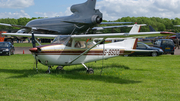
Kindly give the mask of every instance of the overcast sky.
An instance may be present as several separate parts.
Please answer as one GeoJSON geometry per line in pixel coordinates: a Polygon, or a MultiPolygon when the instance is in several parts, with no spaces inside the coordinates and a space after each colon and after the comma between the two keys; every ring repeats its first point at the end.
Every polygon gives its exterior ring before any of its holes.
{"type": "MultiPolygon", "coordinates": [[[[97,0],[96,9],[98,9],[102,12],[104,17],[102,18],[105,20],[117,20],[118,18],[130,16],[131,17],[155,17],[170,18],[174,18],[179,17],[180,19],[180,10],[179,12],[180,6],[180,0],[97,0]]],[[[48,17],[63,16],[67,16],[72,14],[70,10],[71,5],[76,4],[83,3],[87,1],[85,0],[0,0],[0,18],[16,18],[25,17],[29,18],[34,17],[48,17]]]]}

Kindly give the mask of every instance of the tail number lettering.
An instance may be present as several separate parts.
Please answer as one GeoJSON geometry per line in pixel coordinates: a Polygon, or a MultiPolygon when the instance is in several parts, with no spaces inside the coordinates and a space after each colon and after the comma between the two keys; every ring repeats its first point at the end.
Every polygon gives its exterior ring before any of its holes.
{"type": "Polygon", "coordinates": [[[120,54],[120,50],[118,49],[105,49],[104,55],[112,56],[119,55],[120,54]]]}

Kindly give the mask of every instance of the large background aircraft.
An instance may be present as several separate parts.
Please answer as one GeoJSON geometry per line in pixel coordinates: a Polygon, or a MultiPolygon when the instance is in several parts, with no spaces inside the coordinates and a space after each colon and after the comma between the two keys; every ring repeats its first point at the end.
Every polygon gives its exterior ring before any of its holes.
{"type": "Polygon", "coordinates": [[[63,35],[68,35],[77,34],[86,33],[91,29],[100,29],[97,27],[94,26],[96,26],[99,24],[122,24],[122,22],[111,22],[113,23],[106,22],[102,22],[103,18],[103,16],[101,12],[97,9],[95,9],[96,1],[97,0],[87,0],[85,3],[72,5],[71,7],[71,11],[73,14],[69,16],[60,17],[48,18],[33,20],[27,23],[26,26],[13,25],[9,24],[0,23],[0,25],[2,25],[14,27],[18,27],[23,28],[16,33],[28,33],[32,31],[33,29],[34,33],[43,34],[48,34],[50,33],[56,35],[58,34],[63,35]]]}

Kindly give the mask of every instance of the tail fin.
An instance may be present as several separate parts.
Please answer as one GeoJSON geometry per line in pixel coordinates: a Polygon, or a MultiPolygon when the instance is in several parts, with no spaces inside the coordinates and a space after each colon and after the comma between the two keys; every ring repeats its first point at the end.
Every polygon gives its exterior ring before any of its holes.
{"type": "Polygon", "coordinates": [[[128,39],[124,40],[126,50],[127,49],[136,49],[138,40],[138,38],[126,38],[128,39]]]}
{"type": "Polygon", "coordinates": [[[71,6],[71,10],[74,14],[76,12],[80,13],[84,12],[82,13],[86,12],[89,13],[91,11],[95,10],[96,0],[87,0],[85,3],[77,4],[71,6]]]}
{"type": "Polygon", "coordinates": [[[151,32],[156,32],[156,30],[150,25],[149,24],[149,28],[151,32]]]}
{"type": "Polygon", "coordinates": [[[146,26],[146,24],[134,24],[129,33],[136,33],[140,32],[141,25],[142,26],[146,26]]]}
{"type": "Polygon", "coordinates": [[[84,3],[88,6],[87,7],[94,9],[95,9],[96,1],[97,0],[89,0],[84,3]]]}
{"type": "Polygon", "coordinates": [[[112,44],[117,45],[118,42],[118,46],[116,47],[120,46],[118,47],[123,47],[126,51],[126,49],[129,50],[136,49],[137,44],[138,40],[137,38],[127,38],[122,41],[117,42],[113,43],[111,43],[111,47],[112,46],[114,45],[112,44]]]}

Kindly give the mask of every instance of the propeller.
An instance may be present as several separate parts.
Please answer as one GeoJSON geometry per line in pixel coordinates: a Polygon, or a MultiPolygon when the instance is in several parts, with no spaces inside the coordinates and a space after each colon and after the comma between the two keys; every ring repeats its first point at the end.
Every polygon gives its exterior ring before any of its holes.
{"type": "MultiPolygon", "coordinates": [[[[32,31],[32,45],[34,49],[36,47],[36,43],[34,35],[34,31],[32,31]]],[[[34,64],[36,64],[36,69],[38,73],[38,67],[37,66],[38,62],[37,58],[37,54],[35,52],[35,60],[34,64]]],[[[34,68],[34,67],[33,66],[33,68],[34,68]]]]}
{"type": "Polygon", "coordinates": [[[32,44],[33,48],[36,47],[35,37],[34,36],[34,32],[32,30],[32,44]]]}

